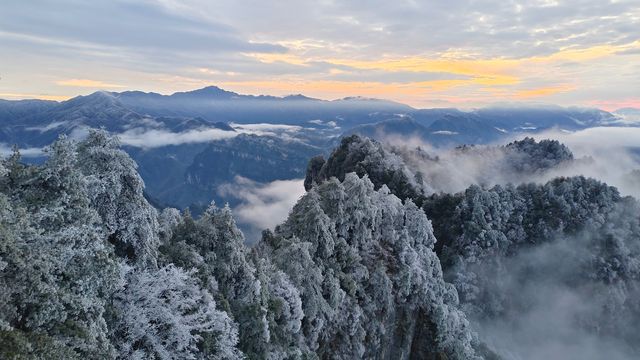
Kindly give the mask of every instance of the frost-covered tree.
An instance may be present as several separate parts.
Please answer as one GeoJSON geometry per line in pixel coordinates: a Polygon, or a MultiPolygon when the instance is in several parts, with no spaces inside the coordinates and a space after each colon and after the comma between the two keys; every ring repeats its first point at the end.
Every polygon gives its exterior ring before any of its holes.
{"type": "Polygon", "coordinates": [[[10,205],[4,197],[3,235],[0,258],[2,265],[1,274],[5,311],[0,314],[4,339],[17,347],[2,346],[14,356],[42,356],[47,353],[74,357],[87,356],[110,357],[113,349],[107,337],[107,325],[103,317],[107,303],[117,284],[117,267],[100,226],[100,219],[90,205],[86,181],[76,166],[75,146],[63,137],[48,149],[49,158],[43,166],[26,169],[11,163],[9,171],[20,171],[21,174],[5,174],[11,178],[10,205]]]}
{"type": "Polygon", "coordinates": [[[109,240],[115,247],[117,254],[137,263],[147,266],[155,266],[157,258],[157,249],[159,245],[157,212],[143,196],[144,183],[137,171],[135,162],[120,148],[118,139],[101,130],[92,130],[86,139],[78,144],[78,164],[87,178],[92,207],[98,211],[109,234],[109,240]]]}
{"type": "Polygon", "coordinates": [[[173,210],[162,212],[162,229],[157,226],[156,211],[143,199],[141,182],[133,164],[126,154],[118,149],[114,139],[101,132],[96,132],[78,146],[63,137],[49,148],[47,161],[43,165],[29,166],[21,164],[18,152],[0,164],[0,357],[10,359],[136,358],[205,359],[225,359],[242,357],[237,348],[237,326],[223,311],[215,309],[213,297],[191,270],[184,270],[171,264],[159,270],[155,267],[158,238],[169,239],[180,218],[173,210]]]}
{"type": "Polygon", "coordinates": [[[556,140],[543,140],[536,142],[532,137],[527,137],[522,140],[512,142],[501,148],[506,155],[504,166],[510,167],[512,171],[528,174],[544,171],[575,160],[573,154],[570,149],[556,140]]]}
{"type": "Polygon", "coordinates": [[[299,294],[296,288],[291,285],[286,275],[278,271],[266,260],[254,256],[244,244],[244,237],[237,227],[228,206],[219,208],[212,204],[202,216],[196,221],[187,213],[172,232],[172,237],[161,249],[163,261],[187,268],[196,268],[201,284],[215,294],[216,300],[238,325],[240,338],[238,347],[250,358],[263,359],[282,359],[300,356],[305,352],[300,339],[299,327],[301,314],[299,294]]]}
{"type": "Polygon", "coordinates": [[[170,239],[172,238],[174,229],[179,225],[182,220],[182,217],[179,210],[174,208],[164,208],[158,215],[159,232],[160,240],[161,244],[165,245],[169,243],[170,239]]]}
{"type": "Polygon", "coordinates": [[[356,137],[347,138],[328,160],[314,159],[309,166],[308,193],[299,200],[284,223],[267,232],[253,249],[246,246],[229,207],[212,206],[198,219],[170,208],[158,213],[143,197],[144,186],[130,158],[119,148],[117,139],[97,130],[78,145],[63,138],[50,147],[48,160],[42,165],[22,165],[18,152],[0,162],[0,358],[16,359],[51,358],[216,359],[341,359],[364,358],[387,359],[493,359],[496,355],[477,339],[473,326],[483,340],[496,328],[485,324],[518,324],[542,316],[565,316],[577,334],[622,344],[633,354],[640,353],[637,325],[640,321],[640,205],[632,198],[621,197],[616,189],[586,177],[557,178],[547,183],[487,186],[482,180],[461,192],[430,194],[435,173],[411,166],[419,158],[434,165],[456,157],[474,160],[490,156],[496,167],[519,175],[541,173],[574,160],[567,148],[556,142],[527,139],[502,147],[457,149],[446,159],[418,150],[412,153],[356,137]],[[566,299],[581,299],[580,306],[561,307],[566,299]]]}
{"type": "Polygon", "coordinates": [[[434,239],[430,224],[423,212],[410,201],[404,202],[390,194],[385,185],[377,192],[371,182],[352,173],[345,175],[344,182],[332,179],[311,189],[295,206],[286,222],[276,228],[274,233],[267,232],[258,246],[259,253],[270,260],[289,277],[291,281],[300,291],[303,311],[302,329],[307,346],[322,358],[435,358],[439,356],[460,359],[470,359],[481,356],[473,347],[477,346],[464,314],[456,309],[457,296],[453,287],[444,282],[439,261],[433,250],[434,239]]]}
{"type": "MultiPolygon", "coordinates": [[[[351,136],[326,161],[318,159],[311,163],[305,184],[328,198],[319,202],[337,224],[353,223],[361,229],[346,231],[338,225],[336,233],[346,238],[354,232],[366,234],[367,229],[381,230],[371,224],[364,224],[354,216],[372,205],[361,196],[353,208],[340,207],[341,195],[334,188],[330,176],[342,177],[350,170],[369,175],[376,189],[388,187],[391,193],[412,199],[422,207],[432,221],[437,240],[435,247],[445,270],[445,279],[455,285],[463,309],[476,326],[496,320],[501,327],[526,319],[534,311],[552,313],[552,306],[562,306],[569,296],[585,299],[582,305],[563,310],[554,317],[567,316],[568,328],[559,328],[579,340],[595,335],[607,341],[622,341],[620,348],[629,347],[638,354],[637,324],[640,315],[638,274],[640,255],[639,209],[635,200],[621,197],[616,189],[594,180],[578,177],[544,180],[550,173],[589,159],[574,159],[568,148],[556,141],[545,140],[537,142],[529,138],[499,147],[467,146],[434,155],[420,149],[394,147],[351,136]],[[391,181],[393,174],[411,180],[413,172],[416,183],[391,181]],[[423,196],[434,190],[454,191],[423,196]],[[387,159],[369,163],[366,159],[387,159]]],[[[312,225],[301,226],[300,233],[318,234],[312,225]]],[[[301,213],[308,218],[315,208],[312,201],[301,213]]],[[[314,252],[317,247],[311,239],[306,246],[314,252]]],[[[492,328],[482,328],[483,332],[496,331],[495,322],[492,328]]],[[[323,270],[319,270],[317,277],[326,281],[323,270]]],[[[397,243],[402,244],[407,236],[400,236],[397,243]]],[[[308,197],[319,197],[310,190],[308,197]]],[[[334,248],[338,247],[335,242],[327,242],[334,248]]],[[[410,263],[413,256],[405,258],[410,263]]],[[[281,264],[293,268],[293,264],[281,264]]]]}
{"type": "Polygon", "coordinates": [[[253,354],[256,358],[279,359],[290,359],[313,358],[314,356],[305,345],[301,330],[303,314],[300,292],[289,279],[287,275],[276,267],[268,260],[259,257],[252,251],[252,261],[256,266],[256,276],[260,285],[260,292],[259,301],[267,326],[264,331],[268,334],[266,345],[262,354],[253,354]]]}
{"type": "Polygon", "coordinates": [[[156,270],[151,269],[139,271],[129,270],[125,287],[115,298],[116,305],[119,309],[119,321],[113,330],[120,358],[131,359],[242,359],[241,353],[235,348],[238,338],[236,326],[225,312],[217,310],[212,295],[200,288],[192,273],[171,265],[156,270]]]}
{"type": "Polygon", "coordinates": [[[321,183],[333,176],[343,180],[346,173],[355,172],[360,176],[367,174],[377,190],[385,184],[392,193],[402,199],[410,198],[421,207],[425,195],[441,192],[452,193],[461,191],[473,184],[487,186],[502,184],[528,182],[537,177],[546,181],[549,172],[570,166],[579,162],[584,163],[589,159],[574,159],[573,155],[567,147],[554,140],[542,140],[538,142],[531,138],[527,138],[502,146],[483,146],[463,145],[451,150],[426,150],[420,147],[410,147],[396,142],[389,144],[353,135],[342,139],[340,146],[334,150],[326,161],[320,157],[313,158],[309,163],[305,184],[307,191],[315,183],[321,183]]]}
{"type": "Polygon", "coordinates": [[[502,320],[509,322],[523,317],[528,313],[544,307],[550,312],[569,297],[583,297],[582,304],[562,311],[563,316],[568,316],[564,330],[576,338],[596,334],[602,339],[616,339],[639,351],[634,322],[640,321],[640,303],[636,300],[640,290],[640,210],[635,200],[621,197],[616,189],[593,179],[575,177],[555,179],[543,185],[496,186],[488,190],[474,185],[461,194],[432,196],[425,204],[428,213],[437,215],[438,224],[436,232],[441,243],[440,255],[446,270],[445,277],[455,285],[466,313],[483,323],[502,320]]]}
{"type": "Polygon", "coordinates": [[[320,157],[312,159],[307,170],[305,181],[305,189],[309,190],[314,183],[320,184],[334,176],[342,181],[348,173],[354,172],[361,176],[367,175],[377,189],[384,184],[391,189],[394,194],[402,199],[410,198],[416,200],[423,194],[422,184],[417,182],[416,175],[406,166],[401,157],[388,150],[377,141],[366,138],[362,138],[356,135],[343,138],[338,148],[335,149],[326,161],[320,157]]]}

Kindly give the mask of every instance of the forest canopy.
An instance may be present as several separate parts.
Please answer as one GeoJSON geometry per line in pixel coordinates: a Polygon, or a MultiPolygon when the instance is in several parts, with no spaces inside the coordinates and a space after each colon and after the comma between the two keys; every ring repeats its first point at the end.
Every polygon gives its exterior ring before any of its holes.
{"type": "Polygon", "coordinates": [[[560,177],[537,183],[522,181],[576,161],[568,148],[557,142],[527,139],[497,148],[458,148],[450,158],[434,158],[420,149],[398,149],[358,136],[347,137],[328,159],[316,158],[309,163],[306,190],[283,223],[264,232],[259,243],[248,247],[229,207],[212,204],[199,218],[172,208],[157,209],[148,203],[135,163],[120,147],[118,139],[102,131],[93,131],[79,143],[62,137],[47,148],[48,159],[41,165],[25,165],[17,152],[0,162],[0,358],[12,359],[120,358],[125,359],[342,359],[365,358],[392,359],[492,359],[527,353],[526,358],[542,357],[551,345],[570,356],[628,358],[638,355],[640,216],[638,201],[597,180],[581,177],[560,177]],[[449,193],[436,188],[449,166],[464,157],[489,158],[499,176],[449,193]],[[419,170],[426,164],[437,164],[430,173],[419,170]],[[567,334],[576,338],[572,344],[564,340],[567,334]],[[552,320],[562,315],[560,326],[552,320]],[[536,347],[524,339],[535,338],[536,347]]]}

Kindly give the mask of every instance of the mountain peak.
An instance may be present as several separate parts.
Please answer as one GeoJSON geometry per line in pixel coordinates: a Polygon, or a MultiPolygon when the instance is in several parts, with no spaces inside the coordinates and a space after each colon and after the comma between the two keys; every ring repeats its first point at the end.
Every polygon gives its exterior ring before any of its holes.
{"type": "Polygon", "coordinates": [[[89,105],[87,104],[96,105],[100,104],[105,105],[112,105],[117,104],[118,100],[115,94],[110,92],[100,90],[102,91],[97,91],[88,95],[80,95],[65,101],[62,103],[65,104],[74,106],[81,105],[89,105]]]}
{"type": "Polygon", "coordinates": [[[318,99],[313,98],[306,96],[302,94],[292,94],[284,97],[282,98],[285,100],[306,100],[317,101],[318,99]]]}
{"type": "Polygon", "coordinates": [[[114,99],[117,97],[112,92],[101,90],[95,92],[85,96],[82,96],[86,99],[114,99]]]}
{"type": "Polygon", "coordinates": [[[191,91],[183,92],[176,92],[170,96],[177,97],[186,97],[209,98],[224,98],[226,99],[234,97],[239,96],[237,93],[233,92],[227,91],[216,86],[208,86],[203,88],[191,91]]]}

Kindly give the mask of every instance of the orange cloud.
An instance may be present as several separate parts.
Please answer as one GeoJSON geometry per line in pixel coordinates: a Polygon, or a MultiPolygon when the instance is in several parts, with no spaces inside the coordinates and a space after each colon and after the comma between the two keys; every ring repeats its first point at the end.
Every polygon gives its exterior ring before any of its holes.
{"type": "Polygon", "coordinates": [[[59,101],[68,100],[71,96],[61,95],[37,94],[13,93],[0,93],[0,97],[2,98],[17,99],[15,100],[22,99],[33,99],[52,100],[59,101]]]}
{"type": "Polygon", "coordinates": [[[518,61],[501,59],[479,60],[434,59],[413,57],[409,58],[369,61],[360,61],[333,59],[328,60],[330,63],[347,66],[359,69],[380,70],[394,72],[402,71],[415,72],[439,72],[470,76],[476,78],[480,78],[493,79],[498,82],[504,82],[511,84],[517,81],[517,78],[509,75],[508,71],[516,67],[518,61]]]}
{"type": "Polygon", "coordinates": [[[545,63],[543,62],[562,61],[577,61],[575,62],[587,61],[614,55],[620,52],[640,48],[640,41],[636,41],[632,43],[621,45],[601,45],[588,48],[578,49],[566,48],[548,56],[531,58],[531,61],[545,63]]]}
{"type": "MultiPolygon", "coordinates": [[[[315,61],[321,61],[339,66],[345,66],[360,70],[378,70],[390,72],[434,72],[470,76],[469,80],[437,80],[450,82],[456,86],[467,83],[495,86],[504,85],[513,85],[519,83],[520,79],[508,72],[518,67],[518,61],[505,59],[473,60],[439,59],[434,59],[415,57],[408,57],[399,59],[365,60],[356,60],[332,58],[313,59],[315,61]]],[[[293,54],[247,54],[265,63],[282,62],[297,65],[307,65],[312,59],[299,57],[293,54]]],[[[436,80],[432,83],[437,84],[436,80]]]]}
{"type": "Polygon", "coordinates": [[[519,91],[515,93],[514,98],[519,99],[524,99],[528,98],[545,96],[563,92],[567,92],[572,90],[576,87],[565,85],[555,86],[538,88],[519,91]]]}
{"type": "Polygon", "coordinates": [[[104,88],[122,88],[126,86],[124,86],[115,84],[107,83],[101,81],[86,79],[70,79],[66,80],[60,80],[55,83],[62,86],[79,87],[104,88]]]}
{"type": "Polygon", "coordinates": [[[539,56],[517,59],[494,58],[484,59],[474,59],[473,55],[458,51],[445,53],[435,57],[403,57],[397,58],[389,57],[371,60],[360,60],[319,57],[311,58],[290,53],[284,54],[246,54],[262,62],[269,63],[280,62],[303,66],[307,66],[312,61],[320,61],[338,66],[344,66],[359,70],[373,70],[389,72],[413,72],[417,73],[430,72],[446,73],[465,76],[469,79],[449,79],[410,83],[401,85],[391,84],[369,83],[365,86],[354,83],[347,85],[347,83],[314,83],[313,87],[320,89],[330,87],[334,90],[360,89],[382,94],[386,91],[394,91],[401,94],[409,92],[413,94],[434,92],[461,87],[474,87],[478,89],[494,89],[488,93],[509,98],[522,99],[545,96],[568,91],[574,88],[566,85],[560,85],[520,91],[513,89],[514,85],[526,83],[529,75],[547,71],[547,65],[569,61],[586,62],[614,55],[622,51],[640,48],[640,40],[626,45],[601,45],[582,49],[566,48],[548,56],[539,56]],[[506,92],[497,92],[497,88],[504,88],[506,92]],[[375,87],[381,89],[375,91],[370,88],[375,87]]]}

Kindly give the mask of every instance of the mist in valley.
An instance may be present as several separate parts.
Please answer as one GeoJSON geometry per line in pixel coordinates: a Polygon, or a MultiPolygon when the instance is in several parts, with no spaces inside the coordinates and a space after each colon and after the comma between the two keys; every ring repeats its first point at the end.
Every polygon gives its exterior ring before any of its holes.
{"type": "MultiPolygon", "coordinates": [[[[622,200],[606,218],[589,220],[582,231],[569,234],[561,230],[544,235],[535,243],[527,243],[511,250],[455,265],[445,271],[445,278],[457,285],[459,290],[471,286],[476,288],[461,292],[461,305],[481,340],[505,359],[530,360],[548,358],[587,359],[637,359],[640,284],[638,276],[640,267],[639,209],[634,199],[622,200]],[[603,259],[614,257],[613,261],[603,259]]],[[[595,128],[571,133],[558,131],[521,135],[497,144],[441,149],[432,147],[416,138],[383,137],[388,149],[405,160],[407,170],[422,179],[422,189],[425,195],[443,193],[464,193],[471,185],[480,185],[490,195],[496,185],[503,187],[531,183],[542,185],[556,178],[582,176],[595,179],[617,188],[621,196],[639,197],[640,193],[638,146],[639,128],[595,128]],[[544,152],[514,150],[513,141],[522,140],[527,135],[546,147],[544,152]],[[539,142],[549,139],[559,142],[539,142]]],[[[482,236],[489,236],[492,231],[503,231],[505,241],[513,241],[519,236],[506,230],[494,213],[485,213],[484,218],[488,225],[482,236]]],[[[517,147],[525,150],[527,139],[517,147]]]]}

